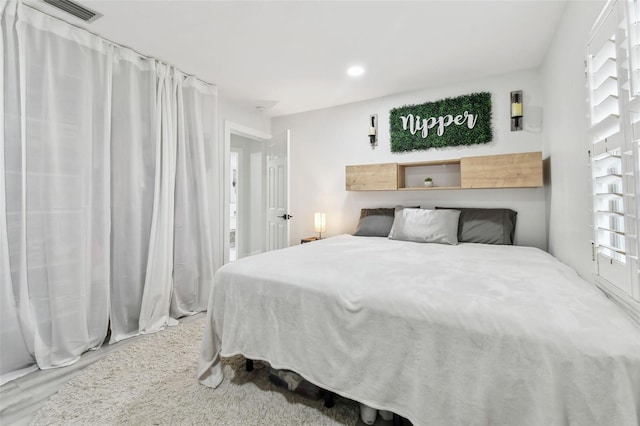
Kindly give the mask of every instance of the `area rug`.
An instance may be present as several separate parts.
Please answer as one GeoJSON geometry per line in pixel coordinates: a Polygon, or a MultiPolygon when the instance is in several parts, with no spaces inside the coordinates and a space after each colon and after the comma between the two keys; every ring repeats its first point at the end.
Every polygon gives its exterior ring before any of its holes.
{"type": "Polygon", "coordinates": [[[311,400],[277,387],[270,382],[264,363],[256,362],[254,371],[246,373],[242,356],[224,359],[224,382],[215,390],[197,383],[196,376],[197,361],[205,320],[201,319],[187,324],[182,324],[143,338],[126,348],[115,352],[95,363],[60,388],[34,417],[32,425],[64,424],[139,425],[229,425],[356,425],[358,418],[358,406],[354,401],[338,398],[332,409],[324,408],[322,400],[311,400]]]}

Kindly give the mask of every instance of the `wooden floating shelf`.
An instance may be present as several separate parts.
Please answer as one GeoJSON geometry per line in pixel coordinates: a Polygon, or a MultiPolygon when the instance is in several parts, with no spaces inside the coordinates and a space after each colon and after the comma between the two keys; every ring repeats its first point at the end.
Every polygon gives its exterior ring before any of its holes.
{"type": "Polygon", "coordinates": [[[531,188],[543,186],[542,153],[538,152],[469,157],[436,161],[401,163],[390,163],[366,165],[354,165],[346,166],[346,191],[392,190],[415,191],[502,188],[531,188]],[[420,186],[420,180],[432,175],[437,186],[429,187],[420,186]]]}

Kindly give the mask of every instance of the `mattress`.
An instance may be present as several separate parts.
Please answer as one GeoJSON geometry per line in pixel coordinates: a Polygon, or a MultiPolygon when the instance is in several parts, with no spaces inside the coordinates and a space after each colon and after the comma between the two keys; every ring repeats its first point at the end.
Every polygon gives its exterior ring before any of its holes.
{"type": "Polygon", "coordinates": [[[640,421],[640,327],[594,286],[581,279],[573,270],[538,248],[476,244],[449,245],[416,243],[379,238],[344,235],[241,259],[219,268],[211,292],[197,378],[205,385],[215,387],[223,380],[220,358],[240,354],[249,358],[268,361],[273,367],[293,370],[318,386],[379,409],[392,411],[411,420],[414,425],[638,425],[640,421]]]}

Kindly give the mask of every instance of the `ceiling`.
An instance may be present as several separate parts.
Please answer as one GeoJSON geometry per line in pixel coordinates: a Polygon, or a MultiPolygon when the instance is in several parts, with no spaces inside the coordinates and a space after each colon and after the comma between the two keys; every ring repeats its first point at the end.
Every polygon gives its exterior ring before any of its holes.
{"type": "Polygon", "coordinates": [[[450,1],[234,1],[78,0],[84,5],[104,15],[90,25],[58,11],[40,0],[27,0],[26,3],[146,55],[156,57],[218,86],[220,96],[247,107],[266,107],[265,114],[272,116],[291,114],[425,88],[540,66],[561,18],[566,2],[562,0],[548,1],[450,1]],[[362,64],[367,70],[360,78],[347,77],[346,68],[353,64],[362,64]]]}

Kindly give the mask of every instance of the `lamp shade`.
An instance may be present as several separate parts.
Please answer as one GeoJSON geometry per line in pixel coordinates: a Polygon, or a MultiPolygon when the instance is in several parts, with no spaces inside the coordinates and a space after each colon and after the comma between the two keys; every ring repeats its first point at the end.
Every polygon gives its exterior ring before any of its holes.
{"type": "Polygon", "coordinates": [[[325,232],[326,224],[326,214],[323,212],[316,212],[314,215],[314,226],[315,232],[322,233],[320,232],[325,232]]]}
{"type": "Polygon", "coordinates": [[[515,102],[511,104],[511,117],[515,118],[516,117],[521,117],[523,116],[523,112],[522,103],[520,102],[515,102]]]}

